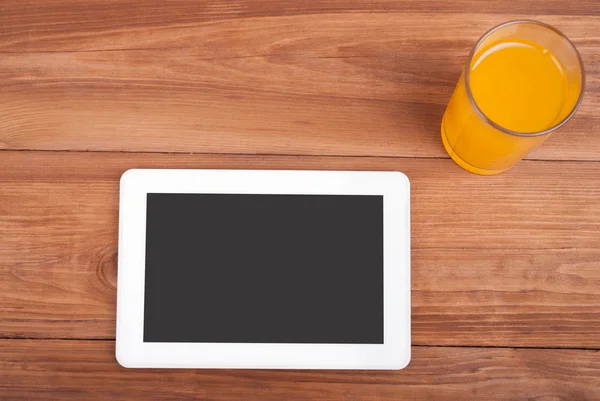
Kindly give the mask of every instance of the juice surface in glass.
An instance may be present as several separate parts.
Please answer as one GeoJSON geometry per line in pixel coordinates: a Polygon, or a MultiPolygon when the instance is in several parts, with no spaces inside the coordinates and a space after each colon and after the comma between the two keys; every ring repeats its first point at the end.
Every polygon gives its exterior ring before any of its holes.
{"type": "Polygon", "coordinates": [[[482,51],[471,67],[471,89],[476,102],[485,115],[493,121],[510,130],[526,133],[540,131],[551,127],[559,117],[567,93],[567,80],[561,65],[549,50],[538,44],[521,40],[522,41],[508,41],[497,43],[482,51]]]}
{"type": "Polygon", "coordinates": [[[442,121],[442,140],[450,156],[463,168],[479,174],[495,174],[509,169],[547,137],[550,132],[545,132],[560,124],[575,109],[581,90],[582,78],[572,77],[552,50],[538,42],[513,34],[483,43],[473,51],[467,70],[460,79],[442,121]]]}

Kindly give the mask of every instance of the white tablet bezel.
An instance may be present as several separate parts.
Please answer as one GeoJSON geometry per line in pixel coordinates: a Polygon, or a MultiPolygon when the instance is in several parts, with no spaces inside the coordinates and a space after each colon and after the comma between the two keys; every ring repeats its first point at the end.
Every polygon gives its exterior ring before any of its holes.
{"type": "Polygon", "coordinates": [[[402,369],[410,360],[410,187],[408,178],[400,172],[309,171],[255,170],[169,170],[133,169],[125,172],[121,177],[118,269],[116,359],[123,367],[156,368],[266,368],[313,369],[402,369]],[[295,194],[374,195],[383,195],[384,209],[384,344],[282,344],[228,343],[143,343],[143,334],[145,258],[146,203],[147,193],[295,194]]]}

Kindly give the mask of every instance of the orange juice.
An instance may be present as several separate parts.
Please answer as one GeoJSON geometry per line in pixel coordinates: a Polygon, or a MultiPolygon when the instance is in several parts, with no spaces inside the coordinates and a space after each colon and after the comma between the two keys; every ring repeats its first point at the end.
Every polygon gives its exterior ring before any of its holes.
{"type": "Polygon", "coordinates": [[[552,126],[559,117],[566,95],[568,84],[562,66],[550,51],[535,43],[521,40],[495,44],[482,51],[472,65],[470,75],[471,90],[476,103],[484,114],[495,123],[509,130],[524,133],[530,133],[544,130],[552,126]]]}
{"type": "Polygon", "coordinates": [[[547,137],[550,130],[561,123],[574,108],[581,89],[581,80],[569,80],[567,71],[561,62],[551,50],[534,41],[509,35],[499,40],[491,40],[476,48],[472,54],[467,70],[461,77],[445,112],[441,127],[443,144],[454,161],[469,171],[481,174],[495,174],[509,169],[547,137]]]}

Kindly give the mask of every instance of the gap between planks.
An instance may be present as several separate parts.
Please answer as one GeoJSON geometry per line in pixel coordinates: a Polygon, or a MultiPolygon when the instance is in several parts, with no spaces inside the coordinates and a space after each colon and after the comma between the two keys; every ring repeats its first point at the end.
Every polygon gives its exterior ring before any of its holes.
{"type": "MultiPolygon", "coordinates": [[[[450,156],[400,156],[378,155],[355,155],[333,154],[299,154],[291,153],[287,154],[283,153],[252,153],[212,152],[171,152],[151,151],[113,150],[90,150],[68,149],[39,149],[17,148],[0,148],[0,152],[34,152],[57,153],[91,153],[136,154],[159,155],[165,155],[220,156],[251,157],[271,157],[275,158],[280,157],[333,158],[367,158],[390,159],[397,159],[401,160],[406,159],[435,160],[449,160],[450,156]]],[[[536,162],[573,163],[599,163],[600,160],[552,159],[536,158],[526,158],[521,161],[536,162]]]]}

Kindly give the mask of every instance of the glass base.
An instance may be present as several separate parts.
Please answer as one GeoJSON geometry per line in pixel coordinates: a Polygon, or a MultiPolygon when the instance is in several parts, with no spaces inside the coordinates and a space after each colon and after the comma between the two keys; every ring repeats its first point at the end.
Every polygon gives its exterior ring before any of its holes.
{"type": "Polygon", "coordinates": [[[479,168],[472,165],[468,163],[464,160],[459,157],[453,150],[448,142],[445,130],[444,120],[445,116],[442,120],[441,127],[441,135],[443,144],[446,151],[453,161],[461,167],[469,172],[481,175],[493,175],[501,173],[506,171],[511,168],[500,170],[488,170],[479,168]]]}

